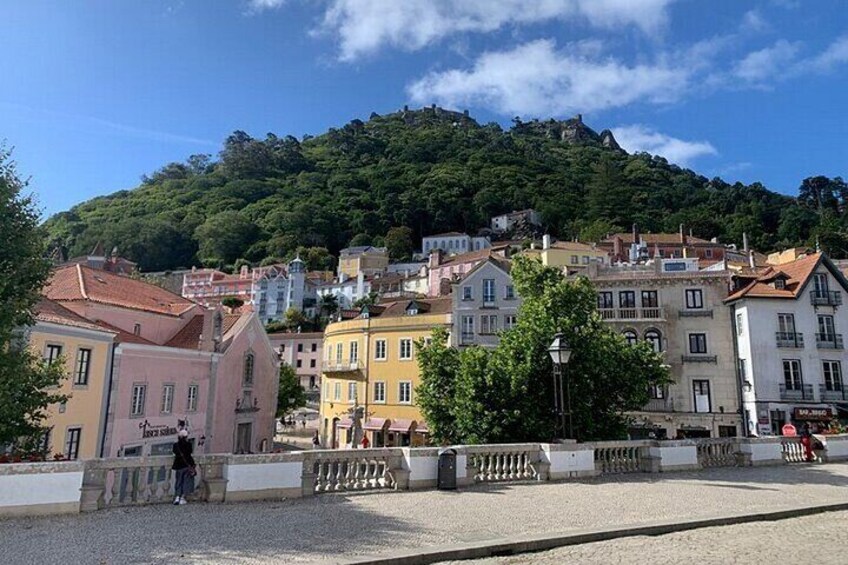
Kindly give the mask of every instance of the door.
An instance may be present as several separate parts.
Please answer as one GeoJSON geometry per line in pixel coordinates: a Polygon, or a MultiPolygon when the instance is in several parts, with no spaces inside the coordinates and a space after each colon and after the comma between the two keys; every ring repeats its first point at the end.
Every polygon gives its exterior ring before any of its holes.
{"type": "Polygon", "coordinates": [[[251,447],[252,423],[238,423],[237,427],[235,453],[239,454],[242,453],[251,453],[251,447]]]}

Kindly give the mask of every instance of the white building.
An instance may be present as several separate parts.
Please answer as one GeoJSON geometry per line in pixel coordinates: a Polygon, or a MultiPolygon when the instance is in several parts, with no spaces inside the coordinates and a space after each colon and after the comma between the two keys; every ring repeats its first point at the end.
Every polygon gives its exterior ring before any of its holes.
{"type": "Polygon", "coordinates": [[[491,242],[489,238],[484,236],[469,236],[468,234],[457,232],[449,232],[428,236],[422,238],[422,253],[418,256],[428,257],[431,251],[438,249],[442,250],[447,255],[461,254],[473,251],[477,251],[491,247],[491,242]]]}
{"type": "Polygon", "coordinates": [[[738,363],[740,389],[749,435],[780,435],[784,424],[793,423],[799,430],[806,423],[816,426],[825,424],[840,414],[848,414],[848,396],[843,385],[842,370],[846,359],[842,332],[848,330],[848,310],[841,308],[844,294],[848,289],[848,281],[835,265],[822,253],[813,253],[787,263],[767,267],[750,276],[740,275],[736,277],[736,291],[726,300],[732,307],[738,363]]]}
{"type": "Polygon", "coordinates": [[[521,300],[515,292],[510,273],[511,263],[508,259],[497,256],[491,256],[475,266],[458,281],[452,284],[452,319],[451,344],[456,347],[475,345],[494,347],[500,342],[498,332],[510,329],[515,325],[521,300]]]}
{"type": "Polygon", "coordinates": [[[364,274],[361,270],[355,278],[346,278],[344,274],[340,275],[340,280],[323,284],[317,287],[316,292],[319,300],[325,296],[330,295],[336,296],[339,309],[351,309],[356,301],[367,296],[371,293],[371,283],[366,278],[364,274]]]}
{"type": "Polygon", "coordinates": [[[496,233],[501,233],[510,230],[516,223],[521,222],[535,226],[541,226],[541,215],[536,211],[532,209],[525,209],[527,210],[515,211],[501,215],[492,217],[490,222],[492,231],[496,233]]]}
{"type": "Polygon", "coordinates": [[[306,277],[306,264],[297,256],[288,266],[287,270],[283,270],[279,266],[263,267],[254,269],[251,303],[263,323],[284,319],[285,313],[289,308],[304,312],[306,316],[310,317],[316,314],[317,296],[316,285],[306,277]]]}

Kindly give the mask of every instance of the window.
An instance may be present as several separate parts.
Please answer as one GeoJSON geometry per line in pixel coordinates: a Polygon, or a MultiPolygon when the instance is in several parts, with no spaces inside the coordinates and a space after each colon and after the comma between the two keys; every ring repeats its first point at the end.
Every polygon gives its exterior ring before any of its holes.
{"type": "Polygon", "coordinates": [[[483,299],[484,303],[493,303],[495,300],[495,279],[483,279],[483,299]]]}
{"type": "Polygon", "coordinates": [[[310,368],[315,368],[316,366],[316,361],[315,359],[311,359],[310,362],[310,368]]]}
{"type": "Polygon", "coordinates": [[[412,360],[412,340],[408,338],[400,339],[400,347],[399,360],[412,360]]]}
{"type": "Polygon", "coordinates": [[[296,368],[302,368],[302,360],[300,359],[299,358],[296,362],[296,368]]]}
{"type": "Polygon", "coordinates": [[[693,333],[689,335],[689,352],[692,354],[707,354],[707,343],[706,334],[702,333],[693,333]]]}
{"type": "Polygon", "coordinates": [[[385,403],[385,392],[386,390],[384,381],[378,381],[374,383],[374,403],[385,403]]]}
{"type": "Polygon", "coordinates": [[[517,318],[515,315],[507,315],[505,316],[504,317],[504,328],[505,330],[509,330],[513,328],[515,326],[517,318]]]}
{"type": "Polygon", "coordinates": [[[135,325],[134,323],[134,329],[133,331],[134,335],[139,336],[140,336],[141,332],[141,324],[136,323],[135,325]]]}
{"type": "Polygon", "coordinates": [[[658,353],[662,351],[662,346],[661,335],[659,331],[654,329],[649,329],[644,334],[646,342],[648,342],[654,351],[658,353]]]}
{"type": "Polygon", "coordinates": [[[461,336],[463,340],[469,340],[473,339],[474,333],[474,316],[468,315],[463,315],[461,318],[461,336]]]}
{"type": "Polygon", "coordinates": [[[144,414],[144,409],[146,393],[146,385],[134,385],[132,390],[131,411],[131,416],[140,416],[144,414]]]}
{"type": "Polygon", "coordinates": [[[511,300],[515,299],[514,285],[506,285],[505,288],[505,299],[507,300],[511,300]]]}
{"type": "Polygon", "coordinates": [[[614,307],[613,300],[613,293],[609,291],[598,292],[598,309],[611,309],[614,307]]]}
{"type": "Polygon", "coordinates": [[[635,331],[629,330],[624,330],[623,335],[629,345],[634,345],[638,342],[638,337],[635,331]]]}
{"type": "Polygon", "coordinates": [[[686,289],[685,292],[686,309],[703,309],[703,294],[701,289],[686,289]]]}
{"type": "Polygon", "coordinates": [[[336,382],[335,384],[334,382],[334,398],[337,402],[341,400],[341,395],[342,389],[341,384],[340,382],[336,382]]]}
{"type": "Polygon", "coordinates": [[[818,320],[819,336],[822,341],[834,341],[835,330],[834,319],[832,315],[819,315],[818,320]]]}
{"type": "Polygon", "coordinates": [[[341,343],[337,343],[336,348],[336,362],[337,364],[341,364],[343,357],[343,344],[341,343]]]}
{"type": "Polygon", "coordinates": [[[77,427],[73,428],[69,428],[66,433],[65,450],[64,454],[66,459],[73,460],[78,459],[81,436],[81,428],[77,427]]]}
{"type": "Polygon", "coordinates": [[[470,286],[463,286],[462,293],[462,299],[465,300],[472,300],[473,298],[473,294],[472,287],[470,286]]]}
{"type": "Polygon", "coordinates": [[[317,343],[312,343],[311,346],[311,352],[315,353],[316,351],[317,353],[317,343]]]}
{"type": "Polygon", "coordinates": [[[249,352],[245,355],[244,361],[243,374],[243,386],[253,386],[254,369],[254,365],[255,359],[253,353],[249,352]]]}
{"type": "Polygon", "coordinates": [[[357,382],[348,382],[348,401],[351,403],[355,403],[357,399],[357,382]]]}
{"type": "Polygon", "coordinates": [[[658,295],[657,291],[653,290],[642,290],[641,293],[641,304],[643,308],[658,308],[658,295]]]}
{"type": "Polygon", "coordinates": [[[73,384],[83,386],[88,385],[89,373],[90,369],[91,349],[83,348],[79,348],[77,355],[73,384]]]}
{"type": "Polygon", "coordinates": [[[743,384],[744,384],[747,379],[747,369],[746,360],[740,358],[738,361],[738,367],[740,378],[743,384]]]}
{"type": "Polygon", "coordinates": [[[45,359],[48,364],[52,364],[57,361],[60,356],[61,358],[63,348],[61,345],[55,344],[47,344],[45,351],[45,359]]]}
{"type": "Polygon", "coordinates": [[[697,413],[707,413],[711,412],[710,397],[710,384],[708,380],[693,380],[694,410],[697,413]]]}
{"type": "Polygon", "coordinates": [[[590,257],[588,256],[582,256],[582,262],[584,265],[588,265],[590,261],[590,257]]]}
{"type": "Polygon", "coordinates": [[[407,404],[411,403],[412,383],[409,381],[401,381],[399,384],[399,403],[407,404]]]}
{"type": "Polygon", "coordinates": [[[636,304],[635,301],[635,291],[620,291],[619,294],[619,307],[624,308],[635,308],[636,304]]]}
{"type": "Polygon", "coordinates": [[[786,334],[795,334],[795,327],[794,314],[789,313],[789,314],[784,313],[782,314],[778,314],[779,332],[786,334]]]}
{"type": "Polygon", "coordinates": [[[838,361],[822,361],[823,369],[823,373],[825,385],[825,389],[829,391],[842,391],[841,363],[838,361]]]}
{"type": "Polygon", "coordinates": [[[665,399],[665,390],[662,385],[650,384],[648,390],[650,399],[665,399]]]}
{"type": "Polygon", "coordinates": [[[303,352],[303,345],[302,343],[298,343],[297,346],[297,352],[299,353],[303,352]]]}
{"type": "Polygon", "coordinates": [[[349,358],[351,365],[358,362],[358,341],[354,341],[350,343],[350,351],[349,358]]]}
{"type": "Polygon", "coordinates": [[[575,265],[579,263],[579,260],[577,255],[571,255],[570,260],[571,264],[573,264],[575,265]]]}
{"type": "Polygon", "coordinates": [[[375,341],[375,360],[387,360],[387,343],[385,339],[380,339],[375,341]]]}
{"type": "Polygon", "coordinates": [[[281,344],[279,347],[280,354],[285,352],[285,344],[281,344]]]}
{"type": "Polygon", "coordinates": [[[193,412],[197,410],[198,392],[198,385],[189,385],[188,389],[187,400],[187,412],[193,412]]]}
{"type": "Polygon", "coordinates": [[[816,273],[813,280],[814,284],[814,289],[817,297],[821,298],[826,296],[828,291],[828,281],[826,273],[816,273]]]}
{"type": "Polygon", "coordinates": [[[162,391],[161,408],[161,412],[167,414],[172,412],[173,407],[174,389],[174,385],[164,385],[162,391]]]}
{"type": "Polygon", "coordinates": [[[495,334],[497,331],[497,315],[482,315],[481,318],[481,334],[495,334]]]}
{"type": "Polygon", "coordinates": [[[744,333],[744,329],[743,322],[744,320],[742,312],[736,314],[736,331],[738,336],[742,336],[744,333]]]}
{"type": "Polygon", "coordinates": [[[793,390],[798,391],[802,390],[802,377],[800,360],[783,360],[784,385],[787,390],[793,390]]]}

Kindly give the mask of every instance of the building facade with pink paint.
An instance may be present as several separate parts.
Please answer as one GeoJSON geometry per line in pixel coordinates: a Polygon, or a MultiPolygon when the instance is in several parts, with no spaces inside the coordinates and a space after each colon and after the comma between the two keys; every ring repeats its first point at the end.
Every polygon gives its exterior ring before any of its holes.
{"type": "Polygon", "coordinates": [[[179,428],[187,428],[198,453],[258,452],[270,450],[273,436],[278,385],[278,359],[255,312],[228,314],[219,309],[208,309],[182,297],[150,284],[79,265],[56,269],[45,291],[47,296],[83,317],[117,333],[108,394],[107,424],[101,442],[101,457],[169,454],[179,428]]]}
{"type": "Polygon", "coordinates": [[[447,295],[451,293],[451,285],[473,269],[478,264],[493,256],[505,258],[510,248],[509,245],[494,245],[493,247],[463,254],[446,257],[443,251],[437,249],[429,255],[429,276],[427,296],[434,297],[447,295]]]}

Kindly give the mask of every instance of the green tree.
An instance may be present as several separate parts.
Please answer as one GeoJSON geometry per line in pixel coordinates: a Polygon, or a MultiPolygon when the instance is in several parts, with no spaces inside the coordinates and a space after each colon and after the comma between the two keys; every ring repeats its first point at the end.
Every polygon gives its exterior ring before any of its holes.
{"type": "Polygon", "coordinates": [[[427,386],[421,386],[416,390],[417,403],[426,417],[430,433],[442,444],[456,443],[459,437],[456,428],[456,418],[452,410],[453,405],[444,399],[456,398],[456,378],[458,371],[459,351],[449,346],[447,329],[437,328],[432,331],[432,340],[428,346],[423,340],[418,340],[415,345],[422,382],[427,386]]]}
{"type": "Polygon", "coordinates": [[[332,317],[339,309],[338,297],[334,294],[325,294],[320,298],[319,307],[320,315],[326,318],[332,317]]]}
{"type": "Polygon", "coordinates": [[[238,298],[234,297],[225,297],[221,302],[222,305],[230,308],[235,309],[239,308],[244,305],[244,301],[238,298]]]}
{"type": "Polygon", "coordinates": [[[230,264],[240,257],[242,251],[256,239],[258,232],[256,225],[247,217],[238,211],[228,210],[209,217],[194,233],[199,247],[198,254],[203,264],[220,266],[226,264],[230,264]]]}
{"type": "Polygon", "coordinates": [[[523,300],[515,328],[502,333],[499,345],[493,350],[476,347],[465,348],[457,354],[435,349],[419,361],[422,369],[422,380],[417,396],[427,399],[421,409],[426,419],[449,420],[433,438],[438,442],[493,443],[548,440],[554,436],[556,420],[553,410],[553,368],[547,349],[557,330],[562,332],[573,350],[565,378],[570,380],[575,440],[619,439],[625,435],[629,419],[626,412],[639,409],[647,402],[649,385],[668,383],[669,376],[660,356],[644,344],[632,346],[604,323],[596,312],[597,294],[587,279],[565,280],[555,268],[544,267],[537,261],[517,256],[511,270],[516,290],[523,300]],[[445,405],[434,409],[433,398],[440,398],[445,405]],[[446,384],[452,380],[456,383],[453,390],[446,384]]]}
{"type": "Polygon", "coordinates": [[[304,389],[300,383],[295,371],[292,367],[285,363],[281,363],[279,373],[279,390],[278,394],[276,416],[281,417],[288,415],[292,411],[305,405],[306,403],[306,394],[304,389]]]}
{"type": "Polygon", "coordinates": [[[284,322],[289,331],[296,331],[304,326],[308,321],[302,311],[294,308],[289,308],[284,315],[284,322]]]}
{"type": "Polygon", "coordinates": [[[401,260],[410,258],[416,249],[413,240],[413,232],[411,228],[404,226],[390,228],[384,239],[384,245],[386,246],[390,259],[395,260],[401,260]]]}
{"type": "Polygon", "coordinates": [[[39,227],[39,215],[31,197],[21,194],[26,184],[19,179],[9,153],[4,147],[0,145],[0,239],[3,243],[0,247],[0,446],[12,446],[18,453],[27,454],[37,452],[40,439],[48,429],[44,422],[48,405],[67,399],[50,388],[57,386],[64,377],[61,360],[50,367],[27,348],[23,329],[33,323],[33,311],[40,298],[40,292],[49,276],[50,263],[46,258],[46,239],[44,231],[39,227]]]}

